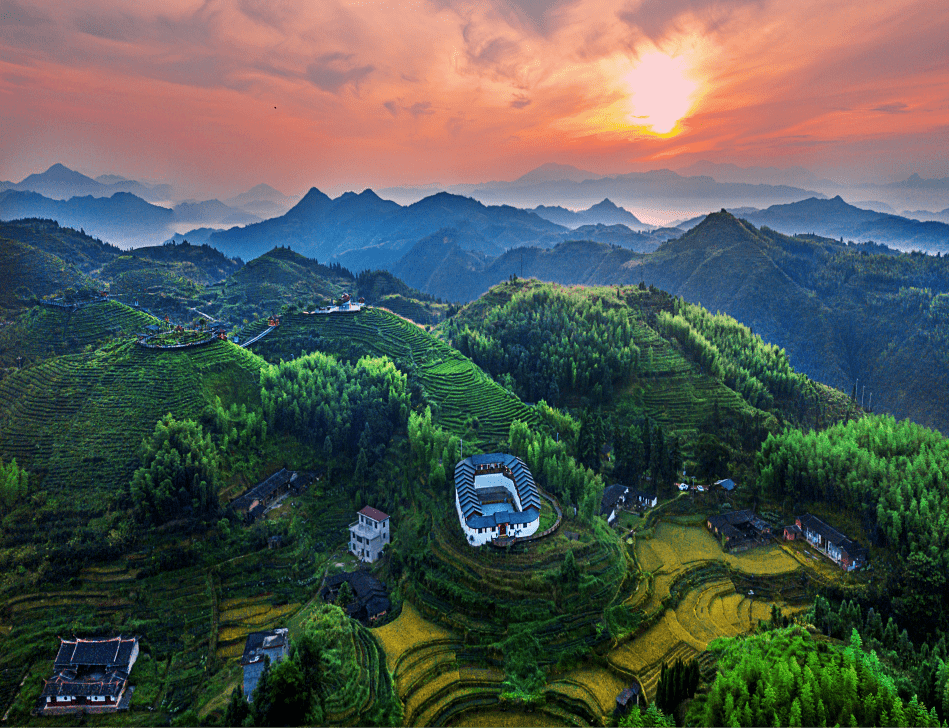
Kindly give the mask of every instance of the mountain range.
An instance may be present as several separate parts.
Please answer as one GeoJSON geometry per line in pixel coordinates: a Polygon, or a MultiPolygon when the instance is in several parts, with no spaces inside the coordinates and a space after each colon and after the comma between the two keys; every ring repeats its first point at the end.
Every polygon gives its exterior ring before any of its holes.
{"type": "Polygon", "coordinates": [[[786,349],[795,368],[820,381],[849,392],[856,379],[872,388],[880,408],[947,432],[947,413],[947,257],[898,254],[885,247],[871,244],[851,245],[812,235],[790,237],[765,227],[759,228],[724,211],[710,215],[682,236],[663,243],[655,253],[645,254],[590,241],[566,242],[549,249],[525,246],[493,258],[468,251],[452,234],[433,235],[419,242],[389,269],[410,286],[448,300],[471,301],[510,276],[534,277],[567,285],[637,284],[641,281],[742,321],[766,340],[786,349]]]}
{"type": "MultiPolygon", "coordinates": [[[[348,192],[334,199],[313,187],[301,201],[283,216],[258,223],[211,234],[206,241],[228,255],[251,259],[277,245],[286,245],[309,257],[338,260],[352,270],[386,267],[396,262],[416,243],[436,233],[447,235],[464,249],[479,255],[493,257],[503,254],[507,249],[530,245],[548,247],[579,236],[601,239],[635,250],[653,250],[664,240],[681,232],[677,230],[635,232],[624,226],[587,225],[572,231],[533,212],[508,206],[487,206],[471,198],[440,192],[407,206],[383,199],[370,189],[359,193],[348,192]]],[[[619,217],[624,213],[606,201],[619,217]]],[[[586,219],[597,219],[596,211],[586,219]]]]}
{"type": "Polygon", "coordinates": [[[0,191],[8,189],[25,192],[35,192],[52,199],[65,200],[79,196],[110,197],[119,192],[129,193],[150,202],[160,202],[172,200],[174,196],[172,187],[167,184],[150,184],[124,178],[118,175],[102,175],[95,179],[57,163],[44,172],[31,174],[18,183],[8,182],[0,182],[0,191]]]}
{"type": "Polygon", "coordinates": [[[606,199],[585,210],[574,211],[558,206],[548,206],[540,205],[531,210],[537,215],[552,222],[574,229],[587,225],[608,225],[623,224],[632,230],[641,231],[652,230],[655,226],[641,222],[634,214],[606,199]]]}
{"type": "MultiPolygon", "coordinates": [[[[810,198],[800,202],[783,205],[774,205],[764,210],[736,209],[730,211],[757,226],[767,226],[785,234],[811,233],[827,237],[842,238],[859,242],[872,241],[906,251],[917,250],[933,253],[947,253],[950,228],[946,223],[933,221],[920,221],[859,208],[845,202],[839,195],[831,199],[810,198]]],[[[706,216],[699,216],[678,225],[687,229],[700,223],[706,216]]]]}
{"type": "MultiPolygon", "coordinates": [[[[572,167],[565,169],[558,167],[536,170],[513,181],[444,186],[448,192],[469,196],[488,205],[512,205],[525,208],[554,204],[571,208],[586,208],[606,198],[628,209],[705,210],[716,207],[760,206],[797,201],[821,194],[811,190],[788,185],[756,184],[732,182],[723,183],[707,176],[684,176],[667,169],[606,176],[585,172],[572,167]]],[[[388,197],[419,199],[420,195],[431,192],[431,188],[388,188],[382,192],[388,197]]]]}

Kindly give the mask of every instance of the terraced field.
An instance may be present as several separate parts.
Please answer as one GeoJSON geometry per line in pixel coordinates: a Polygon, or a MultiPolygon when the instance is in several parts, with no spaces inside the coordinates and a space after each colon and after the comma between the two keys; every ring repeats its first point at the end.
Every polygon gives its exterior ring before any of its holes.
{"type": "Polygon", "coordinates": [[[735,392],[713,377],[700,373],[675,347],[642,322],[637,313],[631,310],[630,321],[634,333],[633,342],[640,350],[640,372],[638,378],[626,391],[627,395],[641,396],[644,408],[649,415],[671,431],[687,434],[694,432],[717,405],[721,412],[743,412],[751,414],[755,411],[735,392]]]}
{"type": "MultiPolygon", "coordinates": [[[[251,347],[269,360],[281,356],[296,356],[303,350],[319,349],[354,358],[365,355],[388,356],[400,367],[416,377],[428,395],[441,408],[435,414],[443,427],[457,434],[466,434],[472,420],[478,420],[474,428],[479,445],[492,446],[506,439],[511,421],[518,419],[534,423],[537,417],[534,411],[491,379],[469,359],[415,325],[388,311],[370,308],[355,314],[320,315],[292,314],[284,316],[279,327],[251,347]]],[[[243,335],[250,337],[264,329],[264,322],[247,327],[243,335]]]]}
{"type": "Polygon", "coordinates": [[[81,351],[86,346],[100,344],[119,335],[133,335],[159,320],[150,315],[115,301],[108,301],[84,306],[75,311],[38,305],[23,311],[11,324],[0,329],[0,367],[18,366],[17,357],[23,357],[22,366],[28,366],[51,356],[81,351]]]}
{"type": "Polygon", "coordinates": [[[752,630],[760,619],[769,620],[772,603],[778,604],[787,615],[804,609],[799,564],[778,545],[761,547],[738,554],[724,554],[713,536],[702,527],[663,522],[656,527],[653,539],[637,539],[636,554],[641,568],[654,574],[654,591],[648,602],[642,597],[639,605],[646,613],[662,615],[645,633],[611,651],[608,658],[611,665],[639,678],[648,697],[652,699],[662,665],[679,657],[685,660],[703,652],[710,641],[720,636],[734,636],[752,630]]]}
{"type": "Polygon", "coordinates": [[[151,432],[156,421],[169,412],[178,417],[198,417],[209,396],[216,392],[255,399],[261,360],[227,342],[216,342],[205,347],[181,351],[149,351],[125,341],[88,354],[61,356],[16,372],[0,381],[0,455],[7,459],[15,456],[20,464],[42,479],[43,488],[55,492],[68,489],[73,506],[86,508],[86,518],[106,506],[101,497],[104,488],[119,488],[128,480],[136,464],[138,446],[145,435],[151,432]]]}

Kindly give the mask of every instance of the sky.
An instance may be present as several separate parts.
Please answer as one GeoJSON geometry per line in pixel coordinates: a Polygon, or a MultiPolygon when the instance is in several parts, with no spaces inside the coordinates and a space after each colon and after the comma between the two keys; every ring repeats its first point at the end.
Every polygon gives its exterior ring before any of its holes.
{"type": "Polygon", "coordinates": [[[546,162],[557,162],[604,174],[682,167],[701,159],[747,166],[803,166],[830,180],[894,181],[916,172],[927,178],[948,175],[948,3],[944,0],[794,0],[318,0],[161,0],[0,0],[0,180],[18,181],[57,162],[92,176],[106,173],[181,184],[190,195],[227,197],[263,181],[290,195],[316,186],[324,190],[513,179],[546,162]]]}

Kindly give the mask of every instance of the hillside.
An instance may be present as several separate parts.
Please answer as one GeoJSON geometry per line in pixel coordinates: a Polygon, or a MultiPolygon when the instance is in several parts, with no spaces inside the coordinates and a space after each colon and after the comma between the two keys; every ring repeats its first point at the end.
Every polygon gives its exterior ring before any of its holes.
{"type": "MultiPolygon", "coordinates": [[[[629,422],[645,418],[661,425],[667,437],[677,437],[683,444],[682,456],[698,464],[714,446],[711,440],[699,447],[697,437],[713,437],[736,471],[753,466],[748,455],[769,432],[779,432],[786,426],[824,425],[859,414],[842,393],[817,384],[794,372],[786,356],[729,317],[715,317],[651,287],[569,288],[527,280],[516,280],[497,286],[437,329],[446,338],[498,380],[510,379],[512,389],[527,401],[543,399],[551,405],[570,408],[582,421],[594,407],[603,423],[602,443],[616,446],[629,422]],[[616,418],[617,424],[612,433],[610,422],[616,418]]],[[[719,471],[724,478],[728,468],[722,460],[719,471]]]]}
{"type": "Polygon", "coordinates": [[[42,297],[68,290],[95,289],[95,282],[71,264],[65,263],[61,258],[27,244],[14,240],[0,238],[0,277],[5,283],[0,289],[0,307],[12,308],[20,305],[28,299],[35,297],[42,297]]]}
{"type": "Polygon", "coordinates": [[[69,492],[69,508],[78,516],[85,508],[87,518],[109,506],[101,498],[103,491],[116,495],[131,476],[141,438],[152,430],[156,421],[169,411],[177,417],[199,417],[204,407],[218,395],[228,404],[233,401],[255,401],[260,360],[230,343],[221,342],[183,351],[150,351],[126,339],[91,352],[56,357],[12,373],[0,381],[0,450],[5,458],[16,457],[19,463],[36,476],[39,486],[51,495],[69,492]]]}
{"type": "Polygon", "coordinates": [[[61,226],[55,220],[28,218],[5,222],[0,222],[0,237],[16,240],[58,257],[65,262],[73,265],[84,273],[90,273],[122,252],[119,248],[91,237],[83,232],[61,226]]]}
{"type": "MultiPolygon", "coordinates": [[[[410,387],[416,386],[422,402],[432,407],[434,419],[445,429],[483,447],[496,447],[506,439],[511,422],[516,419],[534,422],[537,416],[516,397],[493,381],[467,358],[415,325],[385,310],[370,308],[355,314],[322,315],[298,313],[284,315],[279,326],[253,346],[254,351],[269,360],[289,359],[303,352],[317,350],[339,355],[353,362],[365,355],[390,357],[410,378],[410,387]]],[[[262,322],[247,328],[248,336],[266,328],[262,322]]]]}
{"type": "Polygon", "coordinates": [[[897,253],[866,245],[849,245],[816,236],[791,237],[752,225],[724,211],[710,215],[690,231],[647,255],[592,242],[563,243],[549,250],[532,247],[512,250],[489,261],[465,252],[451,236],[422,242],[392,269],[412,286],[444,298],[469,301],[514,275],[571,285],[637,284],[642,281],[714,311],[724,312],[745,324],[765,340],[786,350],[795,369],[848,393],[855,385],[874,392],[873,407],[947,432],[947,258],[897,253]]]}

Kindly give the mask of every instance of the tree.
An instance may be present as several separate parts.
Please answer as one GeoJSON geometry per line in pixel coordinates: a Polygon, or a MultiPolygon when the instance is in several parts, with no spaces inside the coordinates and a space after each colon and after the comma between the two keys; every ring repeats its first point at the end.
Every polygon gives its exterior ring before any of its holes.
{"type": "Polygon", "coordinates": [[[345,611],[347,607],[353,603],[356,599],[355,595],[349,582],[345,580],[341,585],[338,592],[335,604],[345,611]]]}
{"type": "Polygon", "coordinates": [[[241,726],[250,713],[250,708],[243,692],[243,687],[240,683],[232,692],[223,720],[223,726],[241,726]]]}
{"type": "Polygon", "coordinates": [[[189,516],[199,520],[217,519],[219,508],[217,496],[221,480],[220,455],[209,434],[204,433],[202,427],[192,420],[177,420],[170,413],[157,422],[152,435],[143,440],[140,453],[141,466],[134,472],[130,488],[136,517],[142,522],[155,525],[189,516]]]}
{"type": "Polygon", "coordinates": [[[309,712],[312,699],[312,693],[304,681],[303,673],[294,659],[284,659],[270,670],[269,679],[263,685],[259,684],[255,694],[254,707],[261,706],[254,718],[257,726],[290,726],[303,725],[309,712]]]}

